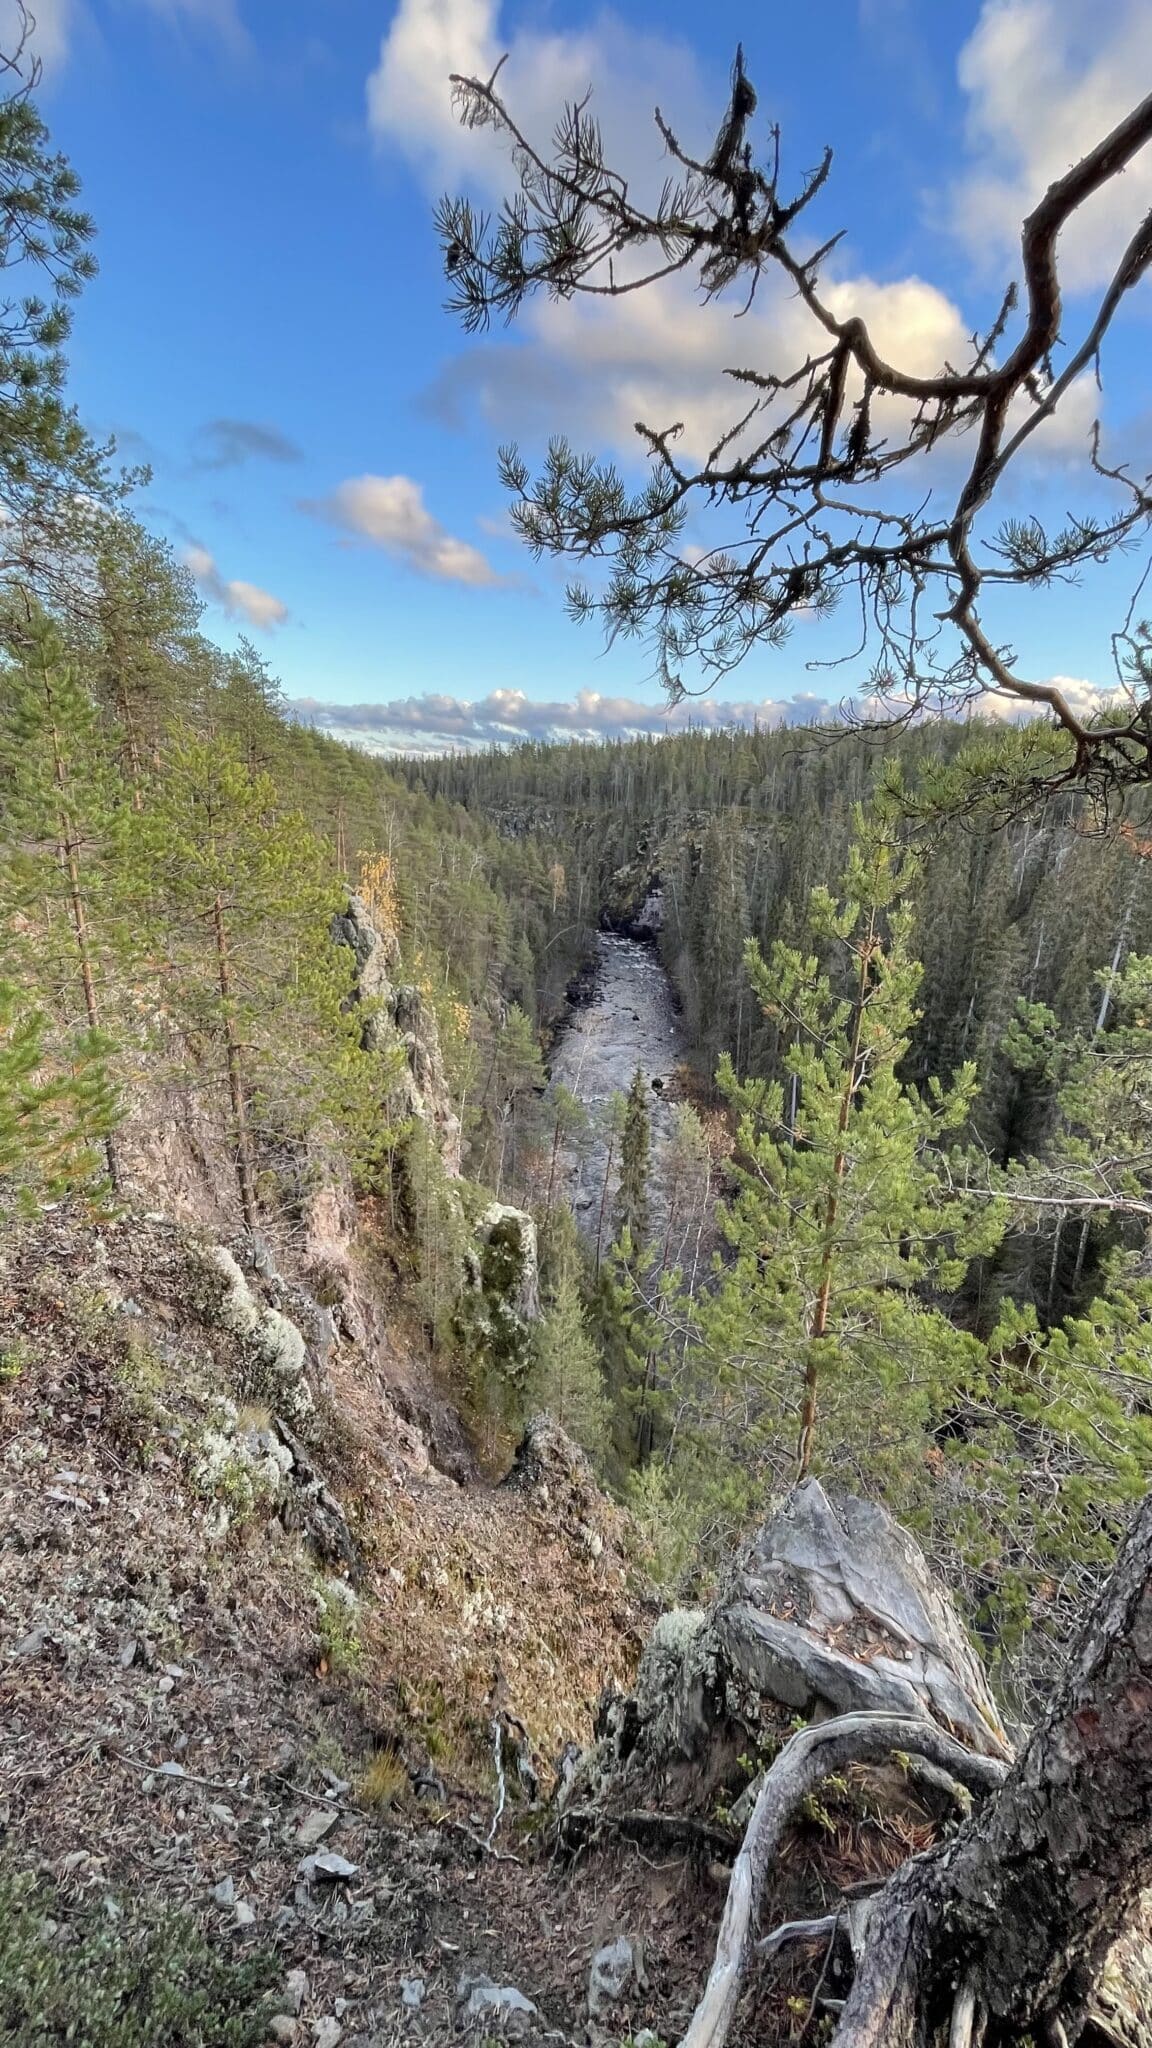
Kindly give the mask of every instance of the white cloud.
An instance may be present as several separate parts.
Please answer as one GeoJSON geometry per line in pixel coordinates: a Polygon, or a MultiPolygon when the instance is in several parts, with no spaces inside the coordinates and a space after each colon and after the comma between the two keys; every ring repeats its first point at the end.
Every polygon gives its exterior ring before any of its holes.
{"type": "MultiPolygon", "coordinates": [[[[675,278],[619,300],[534,301],[522,322],[526,343],[497,343],[471,349],[442,373],[428,399],[433,409],[451,418],[459,414],[462,400],[477,398],[489,422],[503,432],[560,431],[634,457],[640,452],[634,426],[639,419],[656,430],[682,423],[677,449],[690,460],[700,460],[747,408],[753,393],[724,374],[731,366],[765,371],[794,370],[817,343],[822,332],[785,285],[766,278],[753,310],[736,322],[729,302],[701,303],[688,280],[675,278]]],[[[864,277],[836,282],[827,294],[837,316],[857,312],[868,319],[878,345],[916,373],[930,374],[962,357],[970,327],[957,307],[934,286],[913,277],[887,286],[864,277]]],[[[882,404],[874,414],[878,426],[893,426],[899,405],[892,402],[893,421],[884,421],[882,404]]]]}
{"type": "Polygon", "coordinates": [[[288,608],[279,598],[243,579],[224,579],[211,552],[196,542],[184,548],[183,559],[204,596],[222,608],[229,616],[240,618],[260,630],[268,630],[285,622],[289,616],[288,608]]]}
{"type": "MultiPolygon", "coordinates": [[[[72,0],[29,0],[28,13],[29,32],[26,51],[40,63],[45,73],[50,74],[64,62],[68,53],[74,13],[72,0]]],[[[0,47],[7,56],[13,53],[22,30],[20,12],[14,0],[0,0],[0,47]]]]}
{"type": "Polygon", "coordinates": [[[649,116],[658,103],[684,123],[704,112],[705,98],[698,61],[685,44],[663,36],[637,32],[609,12],[600,13],[591,29],[551,34],[501,27],[501,0],[400,0],[367,85],[369,127],[379,141],[398,145],[434,188],[462,174],[502,191],[506,185],[507,151],[491,133],[462,131],[451,106],[451,73],[489,77],[505,51],[509,59],[501,76],[527,132],[549,138],[564,105],[594,89],[593,111],[602,124],[614,160],[627,170],[657,161],[661,149],[649,116]]]}
{"type": "Polygon", "coordinates": [[[343,482],[323,500],[303,501],[305,510],[377,546],[423,575],[476,587],[494,585],[501,580],[479,549],[451,535],[425,506],[421,485],[404,475],[382,476],[368,474],[343,482]]]}
{"type": "MultiPolygon", "coordinates": [[[[68,60],[82,22],[91,29],[93,19],[85,0],[28,0],[28,13],[34,24],[28,47],[48,75],[59,70],[68,60]]],[[[239,12],[239,0],[134,0],[136,4],[175,27],[185,22],[208,29],[239,50],[250,43],[239,12]]],[[[15,0],[0,0],[0,49],[9,52],[13,46],[13,31],[19,20],[15,0]]]]}
{"type": "MultiPolygon", "coordinates": [[[[948,196],[952,223],[974,257],[998,264],[1018,248],[1022,221],[1044,192],[1133,108],[1152,79],[1152,7],[1144,0],[985,0],[977,27],[960,55],[959,80],[968,102],[966,135],[973,167],[959,179],[948,196]]],[[[1090,288],[1110,276],[1121,249],[1152,202],[1152,148],[1146,148],[1125,171],[1084,207],[1061,239],[1062,274],[1069,288],[1090,288]]]]}
{"type": "Polygon", "coordinates": [[[810,723],[835,716],[835,707],[815,696],[802,694],[790,699],[728,702],[711,697],[687,700],[676,706],[582,690],[569,700],[536,700],[517,689],[497,689],[478,701],[437,693],[359,704],[331,704],[308,698],[295,700],[292,707],[299,718],[376,751],[438,751],[515,743],[523,739],[602,739],[683,731],[691,727],[712,729],[810,723]]]}
{"type": "MultiPolygon", "coordinates": [[[[1059,690],[1073,713],[1081,719],[1088,719],[1107,709],[1119,697],[1116,681],[1101,685],[1085,678],[1054,675],[1040,680],[1045,685],[1059,690]]],[[[1022,723],[1043,714],[1045,707],[1003,691],[989,689],[975,700],[974,709],[982,716],[1005,723],[1022,723]]]]}
{"type": "Polygon", "coordinates": [[[229,40],[247,41],[247,34],[242,23],[237,0],[140,0],[154,13],[173,24],[187,19],[217,32],[229,40]]]}

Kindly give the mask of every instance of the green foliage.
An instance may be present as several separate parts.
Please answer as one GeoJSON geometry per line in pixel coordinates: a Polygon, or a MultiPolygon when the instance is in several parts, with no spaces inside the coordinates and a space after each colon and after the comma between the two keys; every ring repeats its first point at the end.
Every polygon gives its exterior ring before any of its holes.
{"type": "Polygon", "coordinates": [[[5,274],[4,303],[0,318],[0,502],[7,520],[25,529],[28,553],[33,556],[48,534],[56,544],[83,525],[83,506],[115,496],[107,474],[106,451],[96,448],[62,395],[65,376],[64,345],[69,335],[73,303],[97,268],[91,251],[94,223],[78,205],[79,179],[66,159],[52,150],[48,131],[21,74],[21,58],[9,49],[0,112],[0,172],[6,201],[0,219],[0,268],[5,274]]]}
{"type": "Polygon", "coordinates": [[[728,1249],[713,1294],[698,1307],[699,1334],[719,1381],[736,1385],[741,1430],[779,1462],[782,1415],[796,1416],[797,1469],[857,1470],[905,1511],[914,1501],[929,1435],[967,1371],[970,1343],[934,1302],[961,1287],[971,1258],[994,1251],[1005,1220],[996,1205],[966,1196],[947,1170],[942,1147],[967,1119],[976,1079],[969,1067],[949,1086],[915,1090],[899,1078],[913,1024],[920,969],[909,953],[915,871],[894,849],[883,822],[861,820],[839,902],[821,887],[812,896],[809,931],[828,959],[778,942],[768,963],[750,941],[746,963],[758,1000],[781,1029],[783,1080],[738,1082],[730,1060],[722,1063],[720,1081],[738,1119],[733,1193],[720,1214],[728,1249]]]}
{"type": "Polygon", "coordinates": [[[641,1553],[649,1577],[666,1598],[679,1593],[687,1573],[699,1560],[705,1507],[699,1498],[693,1499],[682,1486],[679,1476],[658,1463],[650,1463],[629,1475],[625,1497],[639,1536],[641,1553]]]}
{"type": "Polygon", "coordinates": [[[649,1232],[649,1178],[651,1147],[651,1126],[648,1103],[648,1092],[642,1070],[637,1068],[628,1091],[623,1111],[619,1179],[616,1198],[615,1215],[617,1234],[628,1233],[632,1244],[638,1251],[643,1248],[649,1232]]]}
{"type": "Polygon", "coordinates": [[[597,1346],[591,1337],[580,1296],[578,1269],[574,1262],[555,1276],[548,1309],[533,1333],[530,1386],[530,1405],[548,1410],[572,1438],[595,1459],[605,1451],[608,1433],[608,1408],[597,1346]]]}
{"type": "Polygon", "coordinates": [[[262,1953],[240,1961],[213,1948],[190,1917],[137,1900],[120,1902],[109,1893],[56,1920],[59,1905],[51,1887],[9,1870],[0,1873],[0,2038],[31,2048],[158,2048],[161,2043],[180,2044],[180,2048],[262,2048],[273,2008],[268,1994],[279,1972],[273,1958],[262,1953]]]}
{"type": "Polygon", "coordinates": [[[363,1660],[363,1647],[357,1623],[355,1605],[351,1598],[340,1594],[330,1585],[322,1585],[317,1592],[318,1612],[317,1630],[322,1657],[331,1672],[338,1676],[353,1677],[359,1672],[363,1660]]]}
{"type": "Polygon", "coordinates": [[[19,990],[9,983],[0,983],[0,1218],[14,1208],[25,1208],[78,1187],[100,1188],[103,1162],[100,1147],[118,1121],[120,1104],[109,1070],[110,1043],[100,1035],[80,1028],[48,1049],[49,1023],[44,1011],[26,1008],[19,990]]]}

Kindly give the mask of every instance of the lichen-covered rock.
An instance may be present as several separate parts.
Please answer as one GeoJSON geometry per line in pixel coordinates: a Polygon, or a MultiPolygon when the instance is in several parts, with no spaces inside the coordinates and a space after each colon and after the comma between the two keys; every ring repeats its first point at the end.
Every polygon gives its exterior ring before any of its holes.
{"type": "Polygon", "coordinates": [[[247,1352],[253,1371],[252,1384],[245,1391],[261,1396],[296,1428],[307,1423],[314,1406],[306,1375],[307,1347],[302,1331],[285,1313],[258,1301],[232,1253],[224,1246],[212,1245],[203,1252],[204,1271],[214,1284],[207,1310],[210,1319],[240,1342],[247,1352]]]}
{"type": "Polygon", "coordinates": [[[565,1505],[581,1516],[603,1499],[588,1459],[582,1450],[551,1415],[541,1412],[528,1421],[516,1452],[514,1463],[503,1482],[504,1487],[513,1491],[531,1494],[540,1506],[565,1505]]]}
{"type": "Polygon", "coordinates": [[[335,942],[349,947],[354,955],[358,993],[362,1001],[390,1000],[392,993],[391,973],[399,964],[399,945],[396,935],[379,931],[364,898],[352,893],[346,910],[333,918],[332,937],[335,942]]]}
{"type": "Polygon", "coordinates": [[[474,1228],[480,1255],[480,1284],[485,1294],[503,1301],[527,1324],[537,1320],[540,1314],[539,1271],[537,1235],[534,1219],[523,1210],[493,1200],[482,1213],[474,1228]]]}
{"type": "Polygon", "coordinates": [[[210,1417],[191,1449],[189,1471],[194,1486],[209,1505],[208,1533],[219,1540],[235,1525],[247,1521],[261,1503],[274,1508],[287,1494],[294,1461],[291,1452],[271,1429],[242,1426],[235,1403],[225,1398],[215,1399],[210,1417]]]}

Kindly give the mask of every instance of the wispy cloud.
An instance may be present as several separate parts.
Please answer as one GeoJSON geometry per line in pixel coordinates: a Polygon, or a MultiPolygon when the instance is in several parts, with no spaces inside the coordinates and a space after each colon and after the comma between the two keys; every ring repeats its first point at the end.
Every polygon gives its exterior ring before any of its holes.
{"type": "Polygon", "coordinates": [[[367,83],[368,126],[378,141],[400,147],[433,190],[462,173],[502,190],[506,183],[506,152],[495,136],[460,129],[451,104],[450,74],[489,76],[503,53],[508,53],[506,79],[518,111],[530,130],[549,137],[563,105],[595,89],[595,110],[615,162],[629,173],[651,174],[660,150],[651,116],[656,105],[675,109],[687,142],[704,143],[710,110],[699,61],[687,44],[670,36],[636,31],[609,10],[600,11],[590,26],[573,31],[544,33],[505,23],[502,0],[400,0],[380,47],[379,60],[367,83]]]}
{"type": "Polygon", "coordinates": [[[270,593],[243,579],[227,579],[223,577],[211,552],[198,543],[191,543],[183,549],[183,559],[204,596],[222,608],[229,616],[242,619],[259,630],[268,630],[285,622],[289,616],[287,604],[270,593]]]}
{"type": "Polygon", "coordinates": [[[285,464],[295,463],[301,459],[301,450],[290,438],[274,426],[242,419],[223,417],[206,422],[195,435],[193,466],[205,470],[220,470],[238,467],[253,459],[285,464]]]}
{"type": "MultiPolygon", "coordinates": [[[[26,54],[34,56],[49,76],[63,64],[68,54],[74,22],[73,0],[37,0],[29,9],[26,54]]],[[[16,0],[0,0],[0,47],[7,56],[14,52],[24,27],[16,0]]]]}
{"type": "Polygon", "coordinates": [[[151,12],[174,26],[188,24],[214,33],[237,49],[249,47],[250,39],[242,19],[238,0],[136,0],[151,12]]]}
{"type": "Polygon", "coordinates": [[[292,708],[299,719],[378,752],[427,752],[477,748],[523,740],[604,739],[684,731],[692,727],[712,729],[810,723],[835,716],[835,707],[815,695],[799,694],[787,700],[726,702],[711,698],[687,700],[676,706],[582,690],[569,700],[534,700],[519,690],[499,689],[476,701],[437,692],[361,704],[331,704],[308,698],[295,699],[292,708]]]}
{"type": "Polygon", "coordinates": [[[422,486],[404,475],[383,476],[367,474],[344,481],[323,499],[301,501],[303,510],[382,550],[423,576],[477,587],[494,585],[502,581],[480,550],[451,534],[425,506],[422,486]]]}
{"type": "MultiPolygon", "coordinates": [[[[70,57],[80,28],[93,32],[93,15],[84,0],[29,0],[28,14],[34,22],[27,47],[49,75],[61,69],[70,57]]],[[[136,0],[137,5],[175,28],[186,25],[208,30],[237,52],[249,49],[251,40],[240,13],[239,0],[136,0]]],[[[14,0],[0,0],[0,49],[7,53],[14,48],[14,28],[18,34],[19,12],[14,0]]]]}
{"type": "MultiPolygon", "coordinates": [[[[967,139],[971,166],[957,179],[948,198],[952,222],[961,240],[976,260],[1000,262],[1018,251],[1022,221],[1052,181],[1061,176],[1132,108],[1152,75],[1152,11],[1147,0],[1067,0],[984,0],[977,26],[960,55],[958,80],[967,100],[967,139]]],[[[1070,288],[1089,288],[1110,277],[1122,248],[1152,202],[1152,148],[1146,147],[1123,174],[1087,203],[1060,238],[1062,274],[1070,288]]]]}

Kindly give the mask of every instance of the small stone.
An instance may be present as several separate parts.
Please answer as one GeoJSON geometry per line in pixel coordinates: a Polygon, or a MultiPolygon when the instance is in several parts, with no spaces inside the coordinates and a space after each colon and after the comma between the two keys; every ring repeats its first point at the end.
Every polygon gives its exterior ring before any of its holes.
{"type": "Polygon", "coordinates": [[[175,1682],[170,1676],[164,1676],[159,1680],[157,1688],[158,1693],[162,1696],[167,1696],[173,1691],[175,1682]]]}
{"type": "Polygon", "coordinates": [[[269,2024],[269,2034],[274,2041],[291,2044],[297,2040],[298,2030],[296,2019],[288,2014],[278,2014],[271,2017],[269,2024]]]}
{"type": "Polygon", "coordinates": [[[423,2005],[426,1993],[425,1980],[419,1977],[401,1979],[400,1984],[402,2003],[408,2009],[417,2010],[423,2005]]]}
{"type": "Polygon", "coordinates": [[[308,1883],[318,1878],[333,1882],[348,1882],[358,1874],[359,1866],[332,1851],[308,1856],[302,1859],[297,1867],[298,1874],[308,1883]]]}
{"type": "Polygon", "coordinates": [[[222,1825],[232,1827],[237,1825],[236,1816],[232,1809],[221,1803],[212,1803],[207,1808],[208,1814],[222,1825]]]}
{"type": "Polygon", "coordinates": [[[301,2010],[308,1993],[308,1980],[306,1972],[300,1968],[294,1968],[286,1974],[286,1988],[290,2007],[293,2012],[298,2014],[301,2010]]]}
{"type": "Polygon", "coordinates": [[[135,1662],[138,1654],[139,1646],[136,1638],[127,1638],[122,1645],[118,1653],[118,1661],[122,1669],[129,1669],[135,1662]]]}
{"type": "Polygon", "coordinates": [[[315,2048],[337,2048],[343,2037],[344,2030],[339,2020],[329,2015],[313,2021],[312,2031],[315,2048]]]}
{"type": "Polygon", "coordinates": [[[536,2006],[514,1986],[496,1986],[488,1980],[465,1976],[461,1980],[458,1996],[463,2000],[458,2010],[458,2023],[462,2028],[483,2027],[485,2032],[500,2031],[510,2038],[521,2038],[528,2030],[532,2019],[538,2015],[536,2006]]]}
{"type": "Polygon", "coordinates": [[[632,1980],[635,1970],[635,1960],[632,1943],[622,1936],[600,1948],[593,1958],[590,1971],[588,2005],[590,2016],[594,2019],[600,2018],[608,2006],[619,2000],[632,1980]]]}
{"type": "Polygon", "coordinates": [[[241,1900],[236,1903],[234,1916],[236,1926],[246,1928],[255,1924],[256,1916],[254,1908],[246,1901],[241,1900]]]}
{"type": "Polygon", "coordinates": [[[338,2019],[342,2019],[349,2009],[349,2002],[346,1998],[338,1997],[333,2000],[333,2013],[338,2019]]]}
{"type": "Polygon", "coordinates": [[[317,1810],[308,1815],[300,1825],[295,1839],[298,1846],[306,1850],[315,1848],[332,1830],[337,1824],[339,1817],[338,1813],[332,1810],[322,1811],[317,1810]]]}
{"type": "Polygon", "coordinates": [[[174,1760],[167,1760],[158,1767],[157,1775],[182,1779],[186,1774],[184,1768],[181,1764],[174,1760]]]}
{"type": "Polygon", "coordinates": [[[23,1658],[32,1658],[40,1656],[43,1652],[48,1640],[47,1630],[41,1626],[30,1633],[16,1645],[14,1655],[23,1658]]]}
{"type": "Polygon", "coordinates": [[[212,1888],[212,1897],[217,1904],[223,1907],[232,1907],[235,1903],[235,1888],[233,1879],[229,1876],[223,1879],[212,1888]]]}

